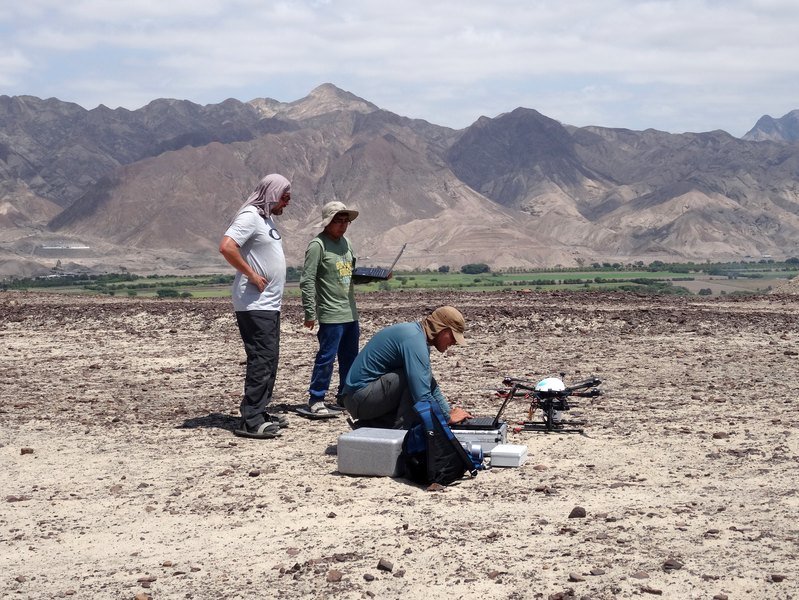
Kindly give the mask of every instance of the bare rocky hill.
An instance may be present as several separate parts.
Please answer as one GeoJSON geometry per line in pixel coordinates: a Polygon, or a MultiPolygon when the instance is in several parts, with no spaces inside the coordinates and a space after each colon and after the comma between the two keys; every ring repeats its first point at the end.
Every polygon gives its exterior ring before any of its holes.
{"type": "Polygon", "coordinates": [[[794,143],[799,142],[799,110],[793,110],[780,118],[776,119],[766,114],[758,120],[753,129],[748,132],[744,135],[743,139],[757,141],[770,141],[794,143]]]}
{"type": "Polygon", "coordinates": [[[400,267],[428,267],[484,261],[493,267],[573,265],[598,261],[707,260],[799,255],[799,146],[780,142],[739,140],[723,132],[672,134],[662,132],[565,126],[533,110],[521,108],[493,119],[482,117],[461,132],[393,114],[327,83],[296,102],[283,103],[267,98],[202,106],[186,101],[159,99],[136,111],[101,107],[88,111],[74,104],[28,97],[0,98],[0,276],[48,271],[57,261],[95,269],[127,268],[138,272],[226,268],[215,250],[231,214],[265,173],[281,172],[293,181],[293,202],[280,221],[290,264],[299,264],[308,239],[315,234],[320,205],[334,197],[363,211],[349,233],[364,262],[384,265],[404,242],[409,244],[400,267]]]}

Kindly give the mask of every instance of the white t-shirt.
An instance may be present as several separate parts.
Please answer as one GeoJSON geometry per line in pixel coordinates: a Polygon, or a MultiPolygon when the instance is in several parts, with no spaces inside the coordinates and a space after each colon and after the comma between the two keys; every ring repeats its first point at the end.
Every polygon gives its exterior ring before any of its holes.
{"type": "Polygon", "coordinates": [[[272,310],[280,311],[286,275],[286,264],[281,237],[271,218],[263,219],[255,207],[249,206],[238,214],[224,235],[233,239],[240,247],[242,256],[255,272],[265,277],[268,283],[264,291],[259,293],[258,288],[250,282],[241,272],[237,272],[232,287],[233,306],[235,311],[272,310]]]}

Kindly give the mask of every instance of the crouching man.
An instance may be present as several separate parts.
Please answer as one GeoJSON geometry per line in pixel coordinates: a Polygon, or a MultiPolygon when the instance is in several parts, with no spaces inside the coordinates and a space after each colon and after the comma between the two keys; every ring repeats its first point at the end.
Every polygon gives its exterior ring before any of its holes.
{"type": "Polygon", "coordinates": [[[433,376],[430,361],[431,346],[443,353],[452,345],[465,345],[465,322],[461,312],[450,306],[442,306],[418,322],[401,323],[389,326],[376,333],[363,348],[351,366],[343,388],[343,404],[360,427],[373,427],[406,429],[415,421],[414,404],[422,400],[436,403],[452,425],[472,416],[459,407],[451,408],[433,376]]]}

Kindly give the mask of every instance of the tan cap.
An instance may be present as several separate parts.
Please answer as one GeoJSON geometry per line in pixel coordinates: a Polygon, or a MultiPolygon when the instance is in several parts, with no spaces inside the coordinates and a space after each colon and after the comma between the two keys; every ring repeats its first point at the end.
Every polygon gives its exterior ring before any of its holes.
{"type": "Polygon", "coordinates": [[[442,328],[449,328],[452,332],[457,345],[466,345],[466,341],[464,336],[465,328],[465,321],[463,315],[455,308],[451,306],[443,306],[433,311],[429,318],[432,322],[442,328]]]}
{"type": "Polygon", "coordinates": [[[330,201],[322,207],[322,220],[317,227],[325,228],[333,219],[338,214],[346,214],[350,221],[354,220],[359,216],[359,211],[352,209],[348,209],[341,201],[330,201]]]}

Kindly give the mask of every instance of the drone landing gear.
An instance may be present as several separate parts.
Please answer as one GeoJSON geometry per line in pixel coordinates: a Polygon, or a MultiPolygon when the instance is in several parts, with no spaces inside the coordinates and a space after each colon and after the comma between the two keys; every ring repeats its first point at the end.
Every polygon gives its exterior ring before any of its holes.
{"type": "Polygon", "coordinates": [[[529,418],[531,419],[536,408],[540,408],[542,412],[543,421],[535,421],[529,420],[522,423],[521,431],[535,431],[549,433],[583,433],[585,423],[581,421],[566,420],[562,418],[563,413],[572,408],[564,397],[555,399],[548,398],[546,399],[535,399],[531,404],[529,418]]]}

